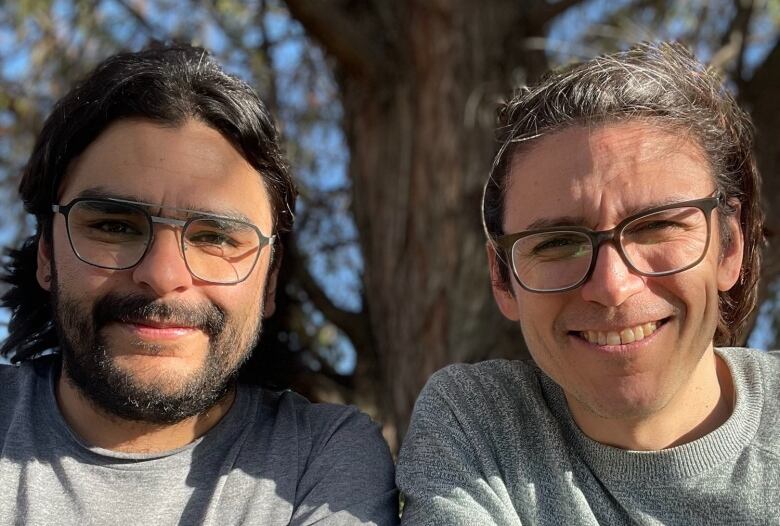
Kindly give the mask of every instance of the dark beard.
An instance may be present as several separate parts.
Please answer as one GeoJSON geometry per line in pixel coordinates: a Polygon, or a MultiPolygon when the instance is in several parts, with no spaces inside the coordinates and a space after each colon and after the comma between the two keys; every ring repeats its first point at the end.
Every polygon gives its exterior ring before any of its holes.
{"type": "MultiPolygon", "coordinates": [[[[224,311],[215,304],[193,305],[180,302],[161,302],[143,295],[128,295],[106,294],[94,304],[90,318],[80,307],[79,303],[62,295],[55,278],[53,280],[53,305],[66,379],[89,400],[108,414],[127,420],[158,424],[172,424],[205,412],[219,402],[233,386],[241,366],[248,357],[259,336],[259,321],[252,337],[244,342],[244,349],[239,349],[242,338],[224,311]],[[174,392],[168,393],[154,385],[145,385],[138,382],[132,373],[117,367],[106,342],[100,331],[107,323],[129,321],[140,322],[144,320],[178,323],[198,327],[209,336],[209,349],[202,367],[183,381],[181,386],[174,392]]],[[[146,352],[154,352],[156,346],[147,345],[146,352]]]]}

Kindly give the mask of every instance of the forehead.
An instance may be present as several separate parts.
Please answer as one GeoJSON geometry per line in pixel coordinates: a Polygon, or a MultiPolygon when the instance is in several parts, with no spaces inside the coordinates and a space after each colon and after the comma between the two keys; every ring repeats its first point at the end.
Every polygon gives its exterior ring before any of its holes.
{"type": "Polygon", "coordinates": [[[219,132],[199,121],[189,120],[179,126],[165,126],[147,120],[129,119],[115,122],[96,138],[79,157],[73,160],[59,190],[59,202],[65,204],[75,197],[98,193],[171,207],[193,209],[223,215],[244,215],[268,232],[271,225],[271,203],[260,175],[219,132]]]}
{"type": "Polygon", "coordinates": [[[506,232],[520,231],[540,222],[560,222],[608,229],[626,216],[646,208],[709,195],[715,189],[710,168],[698,143],[687,135],[664,130],[653,124],[632,121],[591,127],[573,126],[539,139],[516,154],[510,165],[504,211],[504,228],[506,232]]]}

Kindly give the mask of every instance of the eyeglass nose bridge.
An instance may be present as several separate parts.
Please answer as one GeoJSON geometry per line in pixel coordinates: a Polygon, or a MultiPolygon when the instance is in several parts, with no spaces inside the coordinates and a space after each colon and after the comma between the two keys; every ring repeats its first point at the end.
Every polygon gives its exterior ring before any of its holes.
{"type": "MultiPolygon", "coordinates": [[[[178,228],[182,231],[178,243],[181,257],[185,260],[185,264],[190,268],[183,253],[186,251],[186,243],[183,242],[184,231],[189,221],[179,219],[157,216],[149,214],[149,219],[152,225],[157,224],[163,224],[174,228],[178,228]]],[[[151,249],[153,244],[155,241],[155,233],[153,228],[151,228],[149,234],[148,244],[143,254],[136,264],[137,265],[141,263],[151,249]]]]}
{"type": "Polygon", "coordinates": [[[162,217],[158,216],[151,216],[150,214],[150,218],[153,223],[158,223],[181,228],[182,230],[187,223],[187,221],[178,219],[162,217]]]}
{"type": "Polygon", "coordinates": [[[588,232],[593,248],[593,253],[591,259],[590,265],[586,274],[580,282],[579,285],[586,283],[591,277],[595,269],[600,250],[604,244],[609,243],[615,248],[621,259],[629,271],[636,273],[643,274],[633,264],[625,253],[620,240],[620,236],[622,232],[622,228],[619,224],[617,227],[607,230],[592,232],[588,232]]]}

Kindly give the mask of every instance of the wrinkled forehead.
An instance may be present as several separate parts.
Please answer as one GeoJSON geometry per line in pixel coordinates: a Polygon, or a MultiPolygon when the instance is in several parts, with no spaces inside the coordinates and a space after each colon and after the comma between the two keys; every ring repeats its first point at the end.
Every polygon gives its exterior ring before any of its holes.
{"type": "Polygon", "coordinates": [[[525,230],[540,223],[560,222],[607,229],[627,216],[647,208],[709,196],[715,188],[710,166],[697,141],[687,134],[667,131],[643,122],[626,122],[596,126],[573,126],[539,138],[517,150],[510,161],[504,201],[504,228],[506,232],[525,230]]]}

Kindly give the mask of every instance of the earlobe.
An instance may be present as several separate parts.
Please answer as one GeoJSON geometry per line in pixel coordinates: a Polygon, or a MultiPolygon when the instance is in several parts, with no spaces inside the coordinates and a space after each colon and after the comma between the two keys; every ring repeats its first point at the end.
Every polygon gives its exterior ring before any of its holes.
{"type": "Polygon", "coordinates": [[[505,283],[502,278],[499,267],[500,264],[499,257],[493,244],[489,240],[486,244],[486,249],[488,258],[491,284],[493,295],[499,309],[506,318],[512,321],[519,321],[520,317],[517,299],[512,292],[510,283],[505,283]]]}
{"type": "Polygon", "coordinates": [[[743,258],[744,242],[743,234],[740,225],[741,210],[739,204],[737,204],[735,213],[729,217],[728,224],[730,242],[728,246],[721,248],[721,252],[718,264],[718,269],[717,282],[719,291],[726,291],[732,288],[736,283],[740,276],[743,258]]]}
{"type": "Polygon", "coordinates": [[[50,292],[51,288],[52,275],[51,260],[51,244],[42,236],[38,239],[37,254],[37,261],[36,278],[41,288],[50,292]]]}

